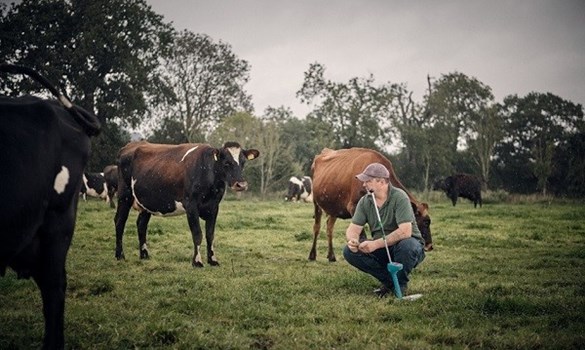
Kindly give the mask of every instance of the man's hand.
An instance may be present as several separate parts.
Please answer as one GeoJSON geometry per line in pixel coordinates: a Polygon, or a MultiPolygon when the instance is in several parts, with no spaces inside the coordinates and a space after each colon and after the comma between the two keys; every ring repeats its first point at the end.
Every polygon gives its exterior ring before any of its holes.
{"type": "Polygon", "coordinates": [[[352,239],[347,242],[348,247],[353,253],[357,253],[358,252],[358,248],[360,244],[359,245],[359,241],[355,239],[352,239]]]}
{"type": "Polygon", "coordinates": [[[363,252],[366,253],[370,253],[384,246],[379,244],[383,244],[383,240],[380,239],[372,241],[370,240],[362,241],[364,242],[360,243],[358,249],[363,252]]]}

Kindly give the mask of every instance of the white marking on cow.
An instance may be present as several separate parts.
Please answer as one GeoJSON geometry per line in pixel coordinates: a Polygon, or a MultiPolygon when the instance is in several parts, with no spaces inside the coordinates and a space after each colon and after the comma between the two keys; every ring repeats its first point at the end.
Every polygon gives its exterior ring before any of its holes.
{"type": "Polygon", "coordinates": [[[200,247],[202,246],[198,245],[196,247],[196,251],[195,262],[198,263],[203,264],[202,261],[200,251],[200,247]]]}
{"type": "Polygon", "coordinates": [[[61,170],[56,176],[54,182],[54,189],[58,194],[62,194],[65,190],[65,188],[69,181],[70,176],[69,174],[69,170],[64,166],[62,166],[61,170]]]}
{"type": "Polygon", "coordinates": [[[235,162],[239,165],[239,157],[241,152],[241,148],[235,147],[229,147],[231,148],[227,148],[230,153],[232,156],[235,162]]]}
{"type": "Polygon", "coordinates": [[[183,156],[181,160],[181,162],[184,161],[184,160],[187,156],[188,155],[192,152],[196,150],[199,147],[197,146],[196,146],[192,148],[187,151],[183,156]]]}
{"type": "Polygon", "coordinates": [[[141,250],[147,250],[147,244],[145,243],[143,243],[141,247],[141,250]]]}
{"type": "Polygon", "coordinates": [[[171,216],[175,216],[185,214],[186,211],[182,203],[182,202],[174,201],[175,210],[167,213],[163,213],[158,211],[152,210],[143,205],[140,201],[136,195],[135,189],[135,185],[137,181],[134,177],[131,180],[131,186],[132,192],[134,199],[133,208],[135,204],[140,208],[148,212],[153,215],[166,217],[171,216]]]}
{"type": "Polygon", "coordinates": [[[291,177],[289,181],[292,182],[292,183],[300,186],[303,187],[303,185],[302,181],[295,176],[291,177]]]}
{"type": "Polygon", "coordinates": [[[218,262],[217,258],[216,258],[213,244],[212,243],[211,252],[211,258],[210,256],[211,261],[216,262],[218,262]]]}

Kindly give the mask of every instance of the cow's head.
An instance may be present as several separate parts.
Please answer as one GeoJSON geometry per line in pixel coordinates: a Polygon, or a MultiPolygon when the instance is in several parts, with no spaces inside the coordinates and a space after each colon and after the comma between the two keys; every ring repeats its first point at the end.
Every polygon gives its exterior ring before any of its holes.
{"type": "Polygon", "coordinates": [[[225,181],[232,190],[237,191],[242,191],[246,190],[248,186],[247,181],[243,180],[242,172],[246,161],[255,159],[260,155],[259,151],[255,149],[244,150],[237,142],[226,142],[223,147],[224,148],[214,150],[214,158],[216,162],[215,168],[216,173],[225,181]]]}
{"type": "Polygon", "coordinates": [[[429,251],[433,250],[433,245],[430,224],[431,226],[431,219],[428,213],[429,207],[427,203],[422,203],[416,204],[411,202],[412,207],[415,214],[416,221],[417,225],[422,236],[425,241],[425,251],[429,251]]]}

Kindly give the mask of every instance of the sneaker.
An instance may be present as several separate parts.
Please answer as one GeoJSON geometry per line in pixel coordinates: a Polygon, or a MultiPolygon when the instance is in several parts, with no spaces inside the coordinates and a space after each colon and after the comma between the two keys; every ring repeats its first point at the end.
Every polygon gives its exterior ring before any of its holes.
{"type": "Polygon", "coordinates": [[[384,285],[382,285],[378,288],[374,289],[374,294],[380,298],[383,298],[387,296],[387,294],[392,293],[389,288],[384,285]]]}
{"type": "MultiPolygon", "coordinates": [[[[373,291],[379,298],[383,298],[387,296],[389,294],[395,295],[394,287],[390,288],[384,285],[381,285],[381,286],[373,291]]],[[[406,296],[407,290],[407,286],[402,286],[400,287],[402,296],[406,296]]]]}

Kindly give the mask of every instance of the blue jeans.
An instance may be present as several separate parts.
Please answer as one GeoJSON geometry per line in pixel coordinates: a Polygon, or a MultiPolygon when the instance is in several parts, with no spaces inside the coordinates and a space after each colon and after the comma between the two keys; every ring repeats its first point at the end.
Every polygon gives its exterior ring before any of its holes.
{"type": "MultiPolygon", "coordinates": [[[[371,253],[353,252],[346,245],[343,250],[344,257],[347,262],[360,270],[373,276],[389,289],[393,290],[393,284],[391,276],[387,269],[388,259],[385,247],[371,253]]],[[[408,275],[415,267],[424,260],[425,256],[423,245],[415,238],[411,237],[400,241],[394,245],[389,247],[391,257],[393,262],[401,263],[404,268],[397,273],[398,281],[401,289],[406,289],[409,279],[408,275]]]]}

